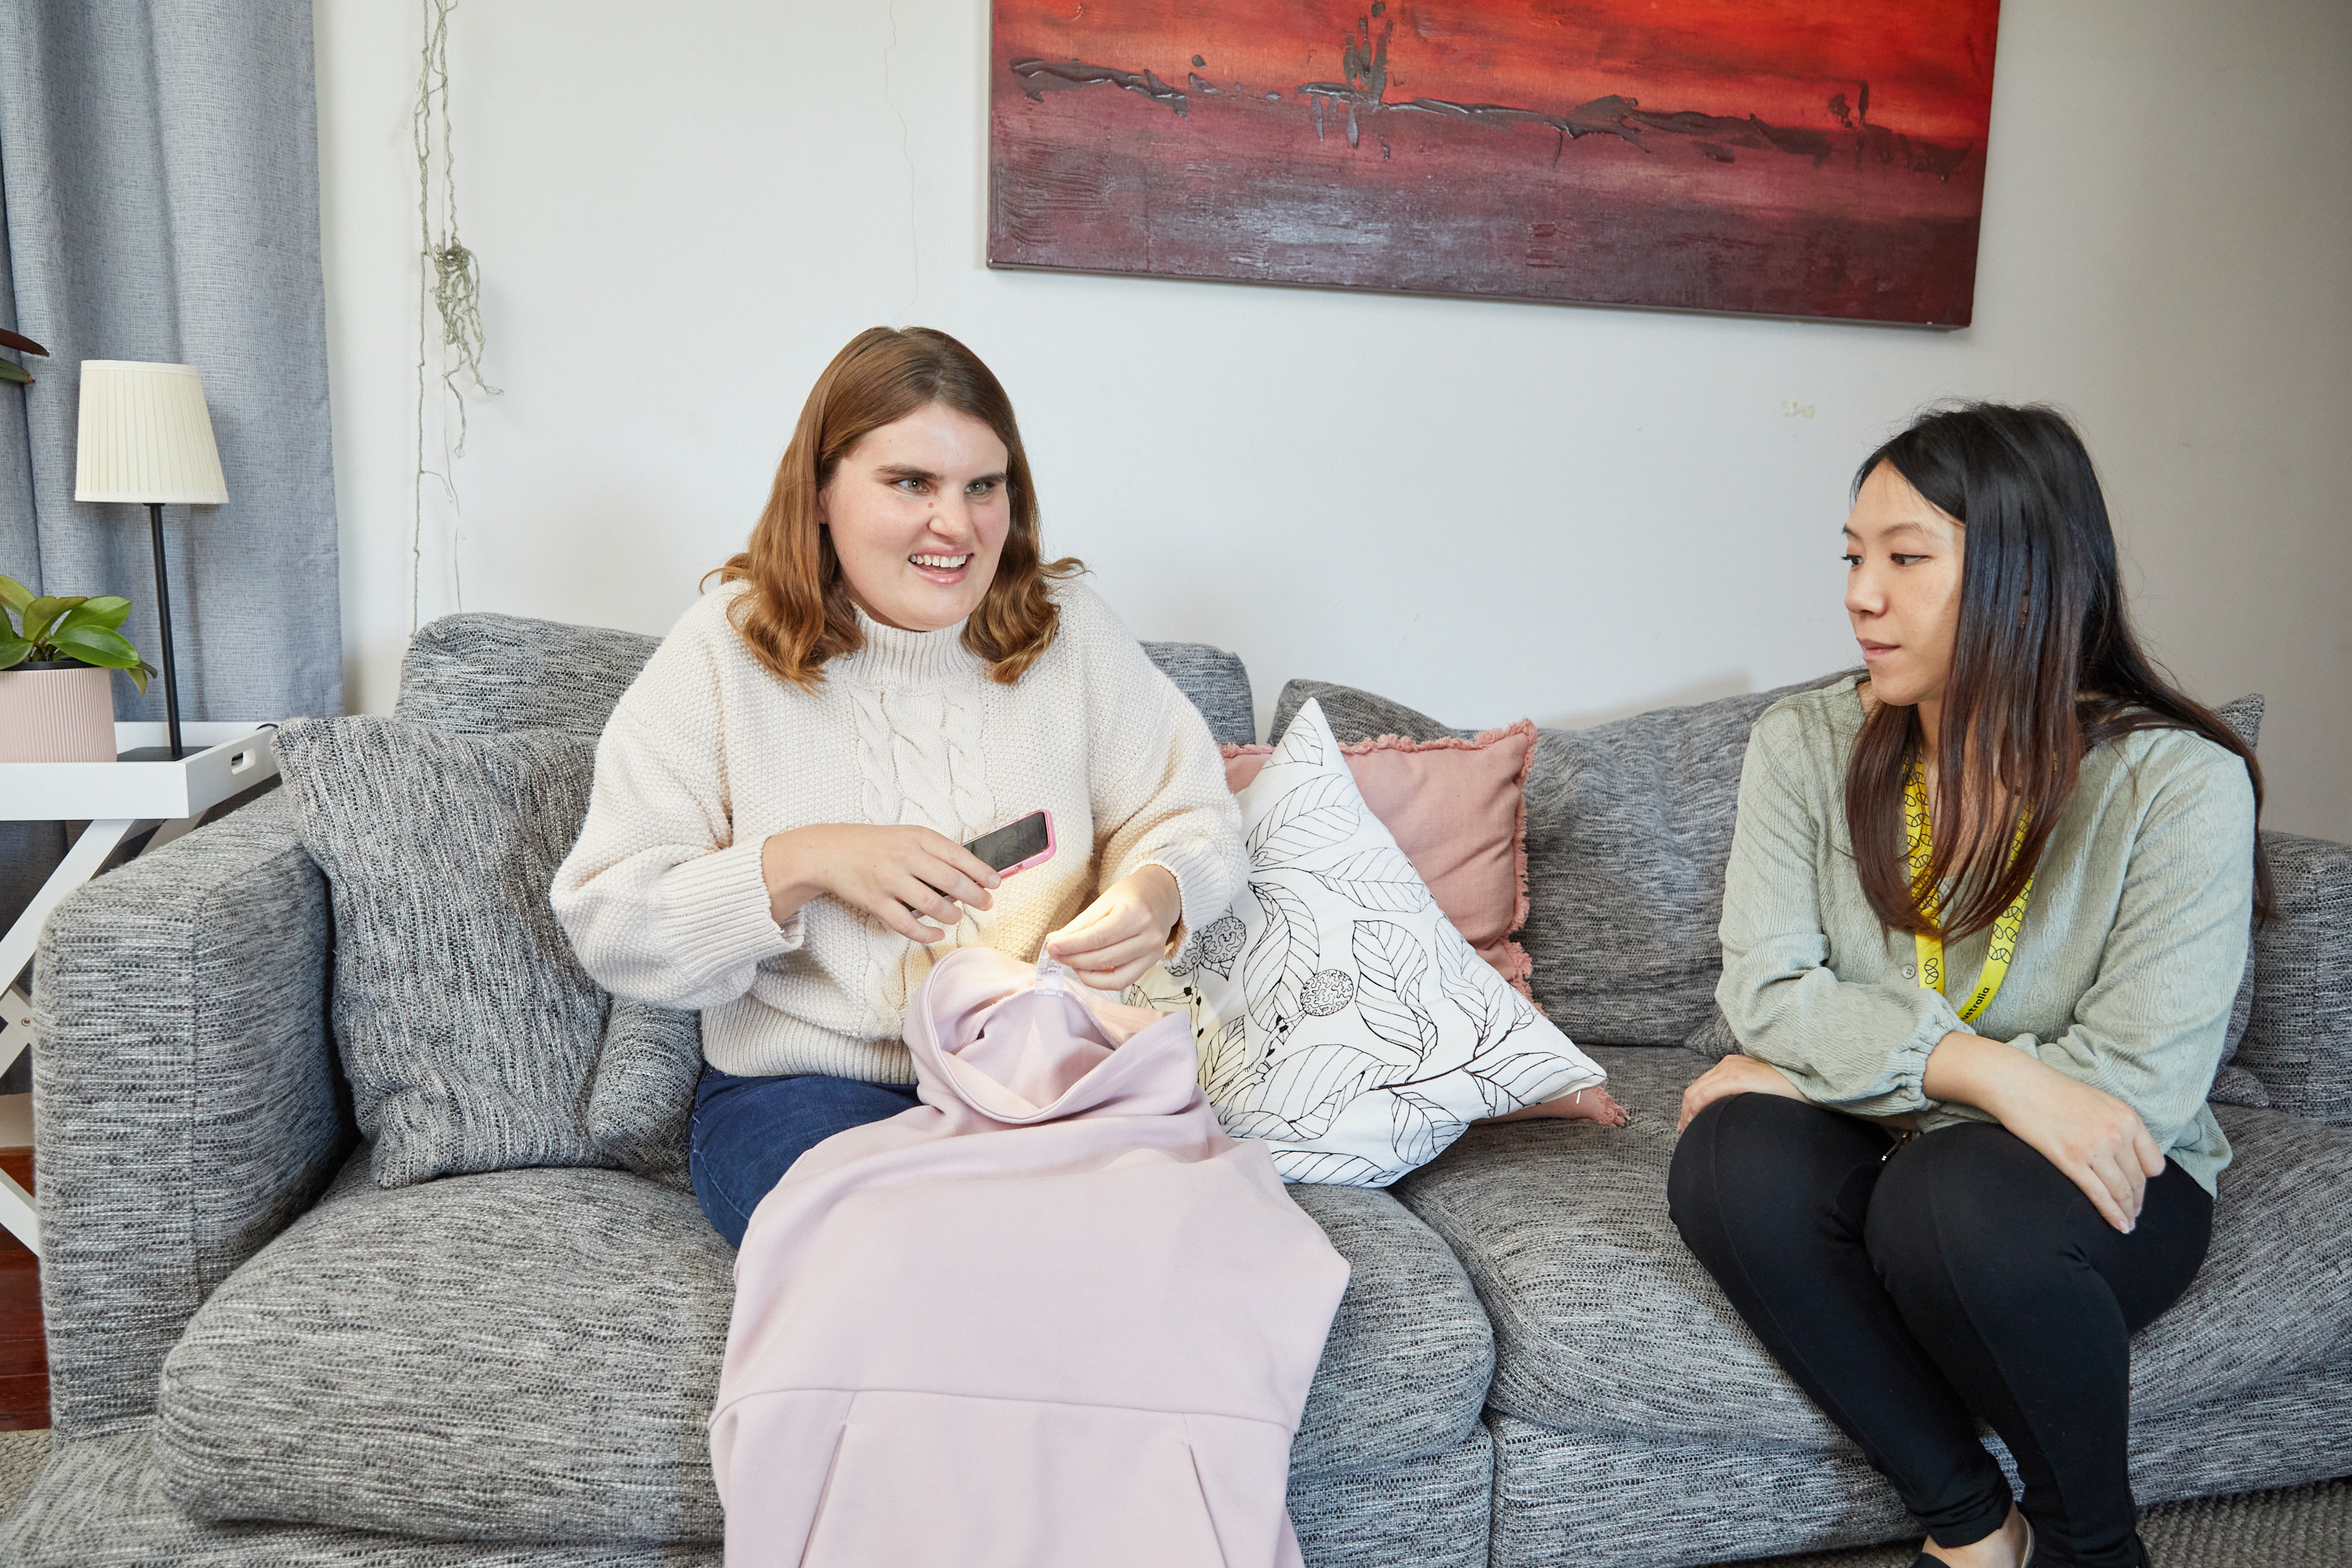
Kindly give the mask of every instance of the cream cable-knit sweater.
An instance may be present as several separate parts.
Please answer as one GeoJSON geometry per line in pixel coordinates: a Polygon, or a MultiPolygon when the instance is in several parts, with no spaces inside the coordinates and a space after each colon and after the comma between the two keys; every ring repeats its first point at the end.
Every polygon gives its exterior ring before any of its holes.
{"type": "Polygon", "coordinates": [[[814,695],[780,680],[756,660],[725,616],[740,584],[706,595],[684,615],[619,703],[599,743],[592,799],[581,837],[555,877],[552,905],[586,971],[609,990],[659,1005],[702,1010],[704,1055],[719,1070],[740,1075],[815,1073],[902,1084],[915,1079],[901,1031],[907,1001],[935,959],[958,945],[986,945],[1026,959],[1103,889],[1147,864],[1162,865],[1178,881],[1187,926],[1222,915],[1245,880],[1241,819],[1204,721],[1090,589],[1067,583],[1053,590],[1062,610],[1057,639],[1013,687],[997,684],[961,642],[962,624],[930,634],[895,630],[860,615],[865,647],[828,662],[814,695]],[[761,843],[776,832],[825,823],[920,824],[962,843],[1042,806],[1052,812],[1059,847],[1054,859],[1003,881],[988,912],[970,911],[940,946],[927,950],[827,896],[815,899],[778,927],[760,870],[761,843]]]}

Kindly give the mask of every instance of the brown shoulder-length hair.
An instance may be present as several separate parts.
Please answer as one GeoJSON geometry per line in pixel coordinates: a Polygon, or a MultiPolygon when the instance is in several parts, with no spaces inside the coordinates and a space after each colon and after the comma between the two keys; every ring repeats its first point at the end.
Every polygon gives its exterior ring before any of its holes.
{"type": "Polygon", "coordinates": [[[860,649],[865,639],[829,530],[820,525],[818,500],[844,457],[865,435],[934,402],[986,423],[1006,447],[1011,524],[993,578],[961,636],[965,647],[990,664],[992,679],[1010,686],[1049,647],[1058,631],[1058,609],[1046,584],[1084,570],[1076,558],[1042,561],[1035,490],[1010,399],[988,366],[959,341],[935,329],[875,327],[859,333],[826,365],[805,402],[747,547],[713,572],[723,582],[745,581],[750,586],[729,609],[730,620],[756,658],[778,677],[809,691],[822,684],[825,661],[860,649]]]}
{"type": "MultiPolygon", "coordinates": [[[[1884,462],[1966,530],[1958,621],[1939,729],[1932,823],[1968,822],[1961,803],[2005,802],[1961,844],[1957,834],[1936,835],[1925,883],[1914,886],[1907,869],[1904,787],[1925,745],[1915,708],[1877,704],[1864,723],[1849,763],[1845,808],[1861,884],[1874,912],[1888,928],[1955,939],[1990,927],[2032,874],[2091,748],[2143,728],[2189,729],[2241,757],[2251,777],[2259,818],[2264,783],[2252,749],[2211,710],[2179,690],[2141,649],[2127,616],[2110,521],[2092,460],[2069,421],[2049,406],[1973,403],[1930,411],[1871,455],[1855,473],[1854,490],[1884,462]],[[1920,909],[1925,890],[1958,879],[1937,922],[1920,909]]],[[[2254,853],[2255,916],[2269,919],[2273,894],[2258,838],[2254,853]]]]}

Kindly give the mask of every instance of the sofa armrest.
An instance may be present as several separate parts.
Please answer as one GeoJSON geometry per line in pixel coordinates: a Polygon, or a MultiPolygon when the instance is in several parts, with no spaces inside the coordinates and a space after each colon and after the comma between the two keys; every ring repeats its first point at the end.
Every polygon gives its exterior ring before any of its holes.
{"type": "Polygon", "coordinates": [[[331,931],[325,880],[301,845],[281,795],[275,795],[93,881],[63,902],[49,919],[36,956],[36,1198],[44,1240],[42,1283],[54,1429],[60,1439],[92,1436],[153,1411],[160,1363],[209,1291],[312,1202],[355,1137],[326,1021],[331,931]]]}
{"type": "Polygon", "coordinates": [[[2340,1126],[2352,1126],[2352,973],[2347,973],[2352,943],[2352,846],[2284,834],[2264,833],[2262,841],[2272,871],[2277,918],[2254,929],[2255,994],[2245,1037],[2234,1059],[2262,1081],[2273,1109],[2340,1126]]]}

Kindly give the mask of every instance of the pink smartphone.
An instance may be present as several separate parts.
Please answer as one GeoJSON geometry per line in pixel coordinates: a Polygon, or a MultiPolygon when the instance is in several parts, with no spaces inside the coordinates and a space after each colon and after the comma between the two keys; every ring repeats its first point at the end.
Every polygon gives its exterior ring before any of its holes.
{"type": "Polygon", "coordinates": [[[1050,812],[1041,808],[1006,826],[978,837],[964,846],[970,852],[1006,878],[1052,858],[1057,847],[1050,812]]]}

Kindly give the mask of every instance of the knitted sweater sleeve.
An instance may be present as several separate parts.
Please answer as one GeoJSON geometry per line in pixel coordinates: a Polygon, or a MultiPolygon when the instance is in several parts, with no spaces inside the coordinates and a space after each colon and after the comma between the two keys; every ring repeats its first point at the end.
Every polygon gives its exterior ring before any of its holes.
{"type": "Polygon", "coordinates": [[[735,843],[720,744],[721,687],[711,654],[691,625],[673,633],[623,698],[600,740],[590,803],[580,837],[558,871],[551,892],[553,908],[587,973],[611,992],[665,1006],[696,1009],[723,1005],[748,993],[760,963],[801,946],[803,928],[798,912],[779,928],[760,867],[761,842],[735,843]]]}
{"type": "Polygon", "coordinates": [[[1798,750],[1801,725],[1794,714],[1772,710],[1759,719],[1750,737],[1741,777],[1719,929],[1724,961],[1716,996],[1745,1053],[1778,1067],[1813,1102],[1864,1115],[1883,1116],[1918,1110],[1929,1104],[1922,1086],[1927,1059],[1946,1034],[1965,1027],[1942,994],[1927,987],[1848,982],[1832,969],[1816,850],[1832,833],[1828,815],[1843,805],[1811,786],[1790,753],[1798,750]]]}
{"type": "Polygon", "coordinates": [[[2250,776],[2239,757],[2177,731],[2162,738],[2164,755],[2143,763],[2147,806],[2136,827],[2115,920],[2103,945],[2096,980],[2075,1005],[2072,1026],[2052,1039],[2023,1035],[2009,1042],[2055,1069],[2125,1101],[2137,1110],[2159,1148],[2169,1150],[2191,1135],[2218,1067],[2251,933],[2255,809],[2250,776]]]}
{"type": "Polygon", "coordinates": [[[1104,888],[1150,864],[1164,867],[1178,882],[1182,910],[1181,930],[1200,927],[1225,912],[1247,879],[1241,814],[1226,782],[1222,757],[1199,711],[1104,609],[1099,612],[1107,626],[1085,628],[1089,687],[1088,783],[1104,888]]]}

